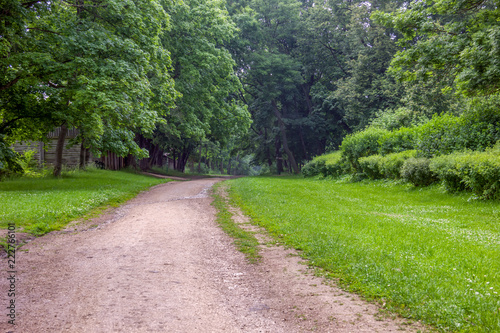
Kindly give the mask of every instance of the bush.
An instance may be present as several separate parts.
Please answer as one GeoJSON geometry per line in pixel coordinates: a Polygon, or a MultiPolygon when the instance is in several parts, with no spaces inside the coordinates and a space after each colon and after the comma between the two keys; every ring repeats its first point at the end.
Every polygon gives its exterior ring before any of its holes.
{"type": "Polygon", "coordinates": [[[383,155],[392,153],[396,153],[415,149],[417,141],[417,132],[416,128],[400,128],[400,129],[386,134],[379,139],[379,143],[380,147],[379,152],[383,155]]]}
{"type": "Polygon", "coordinates": [[[404,163],[407,159],[416,157],[417,153],[416,149],[386,155],[381,162],[380,170],[386,178],[393,179],[401,179],[401,170],[404,163]]]}
{"type": "Polygon", "coordinates": [[[448,192],[454,192],[466,190],[466,185],[463,180],[457,168],[460,164],[459,159],[460,161],[462,153],[455,153],[453,154],[440,156],[435,158],[431,160],[430,167],[431,171],[435,173],[442,182],[448,192]]]}
{"type": "Polygon", "coordinates": [[[460,118],[460,128],[457,137],[455,138],[458,142],[459,150],[469,149],[471,150],[482,151],[493,146],[496,142],[500,140],[500,102],[499,97],[492,97],[472,100],[469,107],[460,118]]]}
{"type": "Polygon", "coordinates": [[[16,152],[4,141],[4,137],[0,134],[0,179],[6,177],[16,174],[23,174],[23,169],[19,163],[20,154],[16,152]]]}
{"type": "Polygon", "coordinates": [[[417,153],[416,150],[403,151],[405,152],[389,154],[385,156],[378,155],[374,155],[366,157],[360,158],[359,162],[361,169],[365,175],[371,179],[379,179],[383,178],[396,179],[401,179],[401,169],[404,163],[407,159],[415,157],[417,153]]]}
{"type": "Polygon", "coordinates": [[[426,158],[408,158],[404,163],[401,169],[401,177],[405,180],[412,183],[415,186],[427,186],[435,182],[437,179],[436,175],[429,169],[430,160],[426,158]]]}
{"type": "Polygon", "coordinates": [[[325,167],[325,160],[323,154],[322,156],[318,156],[314,158],[310,161],[308,162],[302,167],[301,172],[304,177],[312,177],[316,176],[320,174],[322,169],[325,167]]]}
{"type": "Polygon", "coordinates": [[[500,151],[497,147],[496,149],[489,149],[484,152],[462,152],[436,158],[431,162],[431,167],[434,171],[444,183],[447,190],[450,191],[470,190],[482,199],[500,199],[500,151]]]}
{"type": "Polygon", "coordinates": [[[381,169],[383,162],[384,157],[380,155],[373,155],[371,156],[359,158],[359,164],[362,171],[368,178],[373,179],[380,179],[385,177],[381,169]]]}
{"type": "Polygon", "coordinates": [[[358,160],[360,158],[378,154],[379,148],[379,139],[381,138],[389,132],[387,130],[374,128],[368,128],[363,131],[352,134],[345,137],[340,147],[343,155],[349,164],[353,172],[358,172],[358,173],[362,171],[358,160]]]}
{"type": "Polygon", "coordinates": [[[460,146],[457,146],[457,139],[459,127],[459,119],[461,118],[448,114],[436,116],[431,120],[423,125],[415,128],[417,140],[416,147],[421,155],[429,158],[445,154],[449,154],[456,150],[460,150],[460,146]]]}
{"type": "Polygon", "coordinates": [[[340,151],[336,151],[328,154],[315,157],[312,161],[306,163],[302,169],[302,175],[305,177],[321,176],[326,177],[328,176],[337,177],[341,175],[346,172],[346,167],[345,163],[342,158],[342,155],[340,151]]]}
{"type": "Polygon", "coordinates": [[[431,157],[450,154],[456,151],[462,151],[466,149],[481,151],[493,146],[500,138],[500,97],[489,97],[487,98],[479,98],[471,100],[469,106],[465,112],[459,117],[447,114],[435,117],[427,123],[421,126],[415,128],[416,133],[416,137],[418,137],[417,148],[423,156],[431,157]]]}

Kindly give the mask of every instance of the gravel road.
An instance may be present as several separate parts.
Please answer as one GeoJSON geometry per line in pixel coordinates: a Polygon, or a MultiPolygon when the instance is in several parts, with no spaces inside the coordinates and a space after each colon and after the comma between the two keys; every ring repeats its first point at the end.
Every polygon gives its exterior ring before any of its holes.
{"type": "MultiPolygon", "coordinates": [[[[265,236],[259,236],[262,241],[262,263],[250,264],[234,247],[230,238],[217,226],[209,192],[212,185],[221,179],[201,179],[189,181],[165,183],[141,194],[121,207],[94,220],[72,225],[64,231],[52,233],[32,241],[16,252],[16,326],[9,324],[7,314],[9,282],[7,278],[0,279],[3,314],[0,324],[0,332],[32,333],[51,332],[169,332],[388,332],[415,331],[420,328],[400,320],[381,315],[377,307],[322,281],[314,276],[296,253],[278,246],[269,245],[265,236]]],[[[245,223],[245,217],[236,213],[238,222],[245,223]]],[[[4,257],[4,268],[8,261],[4,257]]]]}

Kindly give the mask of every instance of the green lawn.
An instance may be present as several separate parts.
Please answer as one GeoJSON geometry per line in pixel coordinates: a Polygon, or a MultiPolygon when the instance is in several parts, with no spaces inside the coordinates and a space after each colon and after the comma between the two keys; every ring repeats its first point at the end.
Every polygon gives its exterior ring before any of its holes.
{"type": "Polygon", "coordinates": [[[112,171],[91,169],[85,172],[65,172],[62,178],[47,177],[43,178],[20,178],[0,182],[0,228],[7,228],[8,222],[15,222],[17,227],[25,231],[38,235],[54,230],[60,229],[70,221],[87,214],[95,209],[109,205],[117,205],[131,198],[141,191],[154,185],[166,182],[167,180],[121,171],[112,171]]]}
{"type": "Polygon", "coordinates": [[[500,203],[469,200],[469,195],[453,196],[445,193],[437,186],[424,189],[417,189],[385,182],[350,183],[300,178],[257,177],[230,180],[232,197],[253,219],[287,244],[302,250],[312,264],[324,268],[346,288],[386,303],[389,308],[407,317],[420,319],[442,330],[473,332],[500,332],[500,203]]]}

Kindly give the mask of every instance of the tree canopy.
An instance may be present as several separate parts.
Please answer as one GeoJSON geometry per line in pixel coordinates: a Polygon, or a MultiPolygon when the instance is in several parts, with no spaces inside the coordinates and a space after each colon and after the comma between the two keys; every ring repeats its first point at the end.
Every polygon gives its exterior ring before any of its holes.
{"type": "Polygon", "coordinates": [[[499,93],[499,78],[497,41],[499,36],[499,14],[496,3],[488,0],[479,2],[446,0],[409,2],[396,0],[348,1],[326,0],[321,2],[290,0],[189,0],[185,1],[147,0],[74,0],[52,1],[0,0],[0,159],[4,164],[16,158],[7,148],[18,140],[43,140],[55,126],[78,128],[80,136],[75,140],[98,155],[110,152],[123,156],[131,154],[141,158],[148,156],[152,147],[178,161],[176,168],[183,170],[189,158],[209,143],[223,152],[228,147],[226,159],[249,154],[254,164],[266,164],[270,170],[299,172],[301,165],[317,154],[337,149],[346,135],[373,126],[390,130],[427,121],[435,114],[447,112],[460,114],[468,98],[494,96],[499,93]]]}

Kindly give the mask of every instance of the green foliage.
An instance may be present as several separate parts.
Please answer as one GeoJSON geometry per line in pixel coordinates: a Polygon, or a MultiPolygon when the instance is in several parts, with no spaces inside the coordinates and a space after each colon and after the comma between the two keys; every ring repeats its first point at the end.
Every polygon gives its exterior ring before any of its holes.
{"type": "Polygon", "coordinates": [[[447,190],[452,192],[464,190],[468,190],[472,192],[482,199],[500,199],[500,150],[490,149],[484,152],[465,152],[442,156],[433,159],[430,166],[432,171],[442,180],[447,190]]]}
{"type": "Polygon", "coordinates": [[[422,156],[429,157],[437,156],[443,154],[448,154],[458,149],[457,143],[459,142],[457,137],[460,121],[459,117],[448,114],[445,115],[433,117],[433,119],[423,125],[416,128],[417,136],[418,134],[417,148],[422,155],[422,156]]]}
{"type": "Polygon", "coordinates": [[[383,156],[379,155],[375,155],[364,157],[359,159],[359,163],[364,174],[371,179],[380,179],[384,178],[393,179],[401,179],[401,170],[404,162],[410,158],[416,157],[417,151],[413,150],[409,150],[398,153],[394,153],[383,156]]]}
{"type": "Polygon", "coordinates": [[[361,170],[368,178],[373,179],[379,179],[384,178],[384,174],[381,168],[383,163],[384,157],[380,155],[370,155],[372,156],[362,157],[358,160],[361,170]]]}
{"type": "Polygon", "coordinates": [[[0,179],[5,176],[11,173],[17,173],[22,172],[22,168],[19,164],[18,160],[19,154],[13,151],[11,147],[3,139],[3,137],[0,133],[0,179]]]}
{"type": "Polygon", "coordinates": [[[324,269],[325,273],[347,290],[359,292],[369,299],[375,299],[385,303],[385,308],[398,312],[404,317],[416,319],[435,326],[439,331],[454,332],[499,332],[498,307],[500,292],[500,262],[498,258],[500,246],[499,202],[468,200],[470,195],[449,195],[436,186],[417,189],[403,185],[378,181],[355,183],[298,178],[268,177],[246,177],[228,181],[232,188],[231,196],[256,223],[264,227],[282,243],[300,250],[310,264],[324,269]]]}
{"type": "Polygon", "coordinates": [[[346,136],[343,141],[340,147],[341,152],[348,162],[354,172],[361,172],[361,168],[358,161],[359,158],[377,154],[380,147],[379,140],[389,132],[387,130],[379,129],[370,127],[362,131],[346,136]]]}
{"type": "Polygon", "coordinates": [[[413,158],[417,156],[417,150],[408,150],[398,153],[394,153],[384,156],[381,162],[380,168],[385,177],[391,179],[398,179],[402,178],[401,170],[405,161],[410,158],[413,158]]]}
{"type": "Polygon", "coordinates": [[[345,161],[342,159],[342,155],[340,151],[318,156],[314,158],[309,162],[304,165],[301,172],[304,177],[312,177],[316,176],[329,177],[338,177],[345,173],[346,169],[345,161]]]}
{"type": "Polygon", "coordinates": [[[415,149],[417,140],[417,128],[409,128],[403,127],[387,133],[378,140],[380,147],[379,152],[383,155],[405,151],[415,149]]]}
{"type": "Polygon", "coordinates": [[[451,0],[437,0],[430,2],[417,2],[409,6],[405,4],[398,10],[391,12],[377,12],[372,16],[377,22],[401,32],[404,38],[400,38],[399,45],[403,48],[395,56],[391,63],[391,70],[400,80],[424,80],[436,82],[444,87],[453,85],[456,90],[465,96],[478,95],[486,96],[496,94],[500,91],[498,66],[499,56],[497,43],[500,32],[498,22],[500,11],[495,1],[483,1],[479,2],[451,0]]]}
{"type": "Polygon", "coordinates": [[[403,164],[401,168],[401,176],[404,180],[409,182],[416,186],[427,186],[437,181],[437,178],[434,172],[429,167],[431,161],[427,158],[408,158],[403,164]]]}
{"type": "Polygon", "coordinates": [[[47,177],[34,179],[25,177],[17,178],[0,182],[0,227],[6,228],[9,222],[14,222],[20,228],[27,232],[39,234],[62,228],[70,221],[83,216],[97,209],[119,204],[131,198],[141,191],[167,180],[135,174],[130,172],[98,170],[89,168],[87,172],[71,171],[63,172],[62,178],[47,177]]]}
{"type": "Polygon", "coordinates": [[[447,191],[451,192],[455,192],[462,191],[466,190],[466,186],[460,174],[458,167],[460,162],[459,161],[464,154],[464,153],[457,152],[453,154],[448,155],[444,155],[433,158],[430,164],[431,169],[438,177],[444,185],[447,191]]]}
{"type": "Polygon", "coordinates": [[[437,116],[427,123],[414,129],[418,138],[416,147],[423,156],[430,157],[449,154],[453,152],[468,149],[482,151],[489,147],[492,147],[500,138],[500,99],[496,97],[491,97],[487,98],[480,98],[474,99],[469,102],[469,106],[460,117],[447,114],[441,116],[437,116]]]}

